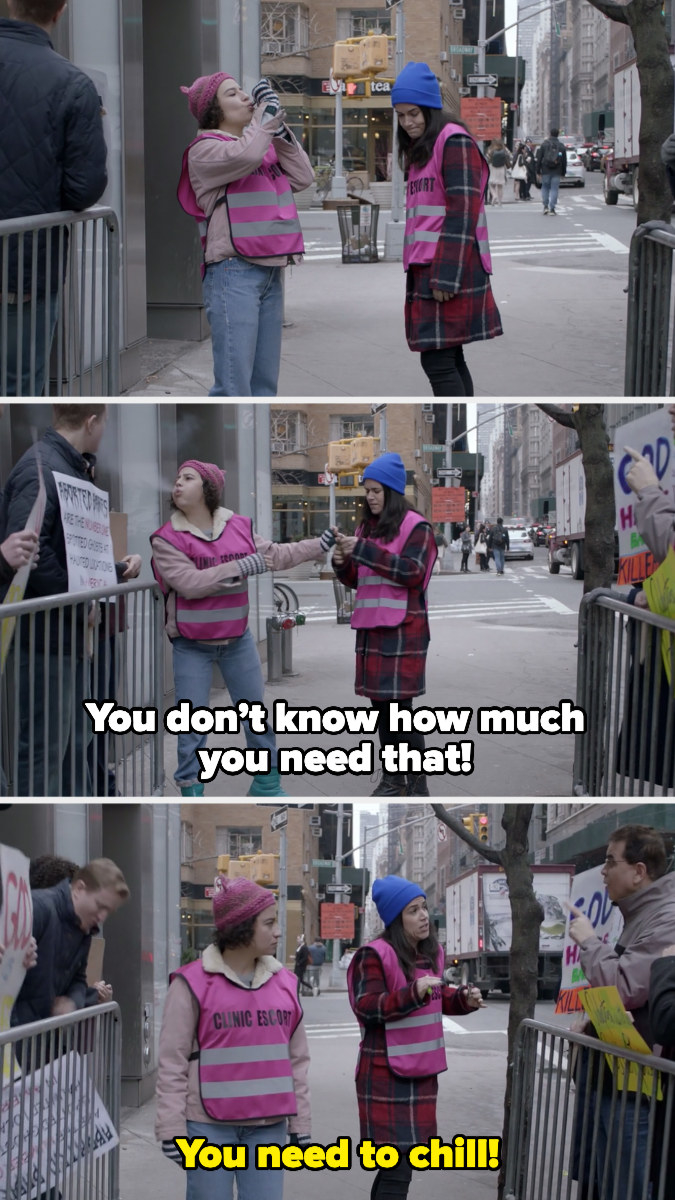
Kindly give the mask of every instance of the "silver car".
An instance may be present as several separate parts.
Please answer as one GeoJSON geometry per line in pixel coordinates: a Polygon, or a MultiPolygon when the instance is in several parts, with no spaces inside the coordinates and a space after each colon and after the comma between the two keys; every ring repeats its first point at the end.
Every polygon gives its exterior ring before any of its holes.
{"type": "Polygon", "coordinates": [[[505,560],[522,558],[532,560],[534,556],[534,548],[533,543],[526,529],[513,527],[508,526],[509,548],[505,550],[505,560]]]}
{"type": "Polygon", "coordinates": [[[566,174],[560,179],[560,186],[585,187],[585,168],[576,151],[568,149],[566,153],[566,174]]]}

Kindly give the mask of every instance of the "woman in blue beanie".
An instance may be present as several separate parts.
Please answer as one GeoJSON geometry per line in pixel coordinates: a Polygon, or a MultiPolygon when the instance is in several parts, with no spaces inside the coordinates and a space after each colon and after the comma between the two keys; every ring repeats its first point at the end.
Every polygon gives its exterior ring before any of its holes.
{"type": "Polygon", "coordinates": [[[371,1200],[406,1197],[413,1172],[406,1156],[411,1147],[437,1136],[436,1110],[439,1073],[447,1069],[442,1021],[443,1014],[465,1014],[482,1006],[479,990],[469,984],[457,989],[442,983],[444,956],[429,918],[425,893],[417,884],[396,875],[375,880],[371,895],[385,928],[382,935],[356,953],[349,967],[347,979],[351,1006],[360,1024],[362,1035],[356,1072],[356,1084],[361,1140],[369,1139],[376,1145],[393,1144],[401,1153],[398,1165],[378,1172],[371,1193],[371,1200]]]}
{"type": "MultiPolygon", "coordinates": [[[[433,528],[405,499],[406,469],[398,453],[385,453],[373,461],[363,472],[365,496],[355,537],[337,533],[332,563],[340,582],[357,590],[351,624],[357,631],[355,693],[367,696],[379,712],[378,731],[382,747],[406,742],[410,748],[424,753],[423,734],[390,729],[389,706],[392,700],[412,712],[413,698],[425,692],[425,666],[430,634],[425,593],[437,555],[433,528]]],[[[385,769],[373,796],[429,795],[425,774],[385,769]]]]}
{"type": "Polygon", "coordinates": [[[484,201],[490,170],[478,144],[460,120],[443,109],[439,83],[427,64],[412,62],[405,66],[392,88],[392,102],[398,117],[398,159],[406,174],[406,224],[403,262],[406,270],[405,323],[409,348],[421,354],[421,364],[435,396],[473,396],[475,388],[462,349],[467,343],[499,336],[503,330],[490,285],[491,264],[484,201]]]}

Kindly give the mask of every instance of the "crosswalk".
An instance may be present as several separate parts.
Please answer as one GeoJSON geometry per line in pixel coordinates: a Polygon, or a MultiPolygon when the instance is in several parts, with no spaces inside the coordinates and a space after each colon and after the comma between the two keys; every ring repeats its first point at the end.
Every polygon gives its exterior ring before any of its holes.
{"type": "MultiPolygon", "coordinates": [[[[349,1038],[361,1038],[360,1029],[356,1021],[327,1024],[311,1024],[305,1023],[305,1030],[309,1040],[331,1040],[349,1038]]],[[[483,1029],[464,1027],[449,1017],[443,1016],[442,1020],[445,1034],[462,1036],[474,1034],[502,1034],[506,1037],[507,1029],[483,1029]]]]}
{"type": "MultiPolygon", "coordinates": [[[[490,238],[490,250],[493,258],[507,257],[536,256],[551,254],[558,254],[608,252],[619,255],[627,255],[630,249],[611,235],[602,232],[582,229],[578,232],[558,232],[559,226],[555,226],[555,232],[549,236],[529,230],[524,234],[509,238],[490,238]]],[[[546,225],[547,233],[550,225],[546,225]]]]}
{"type": "MultiPolygon", "coordinates": [[[[565,616],[577,616],[577,611],[551,596],[525,594],[521,597],[511,598],[504,594],[495,596],[482,600],[458,604],[455,600],[444,602],[437,601],[429,603],[429,617],[430,621],[439,620],[477,619],[493,616],[503,618],[522,614],[537,616],[553,613],[565,616]]],[[[308,623],[335,622],[335,607],[321,608],[308,604],[302,606],[308,623]]]]}

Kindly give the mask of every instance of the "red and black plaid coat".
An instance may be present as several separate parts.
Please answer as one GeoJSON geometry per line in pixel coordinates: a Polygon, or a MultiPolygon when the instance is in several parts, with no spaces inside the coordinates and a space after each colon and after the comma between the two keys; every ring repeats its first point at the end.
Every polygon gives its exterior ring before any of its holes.
{"type": "MultiPolygon", "coordinates": [[[[438,1085],[436,1075],[413,1078],[395,1076],[389,1067],[386,1054],[385,1023],[407,1017],[428,1003],[427,996],[421,1003],[417,997],[413,983],[395,992],[388,992],[381,960],[375,951],[366,946],[359,950],[351,965],[354,994],[353,1009],[362,1027],[363,1033],[356,1079],[361,1139],[370,1139],[377,1144],[392,1144],[399,1148],[407,1148],[437,1135],[436,1108],[438,1085]]],[[[443,1013],[462,1014],[468,1011],[457,988],[442,986],[443,1013]]],[[[434,974],[436,969],[428,960],[420,958],[417,965],[434,974]]]]}
{"type": "Polygon", "coordinates": [[[405,312],[406,334],[410,349],[416,351],[444,348],[499,336],[503,332],[499,314],[491,289],[490,279],[481,262],[475,235],[483,193],[481,185],[481,154],[470,136],[456,134],[445,140],[443,166],[446,201],[446,215],[432,262],[426,265],[414,264],[407,271],[405,312]],[[432,289],[451,293],[454,299],[439,303],[432,297],[432,289]]]}
{"type": "Polygon", "coordinates": [[[370,539],[359,539],[353,552],[343,565],[334,564],[336,575],[347,586],[356,588],[358,565],[368,566],[387,580],[408,587],[408,605],[406,614],[401,625],[357,630],[355,693],[377,700],[412,698],[425,692],[425,665],[430,636],[425,593],[423,586],[429,560],[435,561],[437,551],[431,526],[425,522],[419,522],[413,529],[400,554],[393,554],[370,539]]]}

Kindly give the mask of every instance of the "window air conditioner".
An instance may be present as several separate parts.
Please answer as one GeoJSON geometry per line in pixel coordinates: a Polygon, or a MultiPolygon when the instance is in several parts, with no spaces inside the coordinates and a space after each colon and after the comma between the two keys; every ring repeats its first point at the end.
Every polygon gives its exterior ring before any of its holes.
{"type": "Polygon", "coordinates": [[[439,55],[440,61],[443,62],[447,62],[448,60],[448,53],[445,51],[441,51],[439,55]]]}
{"type": "Polygon", "coordinates": [[[458,75],[457,71],[453,68],[450,72],[450,76],[451,80],[455,81],[458,79],[458,75]]]}
{"type": "Polygon", "coordinates": [[[464,7],[456,7],[453,15],[456,20],[464,20],[466,17],[466,11],[464,7]]]}
{"type": "Polygon", "coordinates": [[[279,454],[284,453],[285,447],[285,443],[282,441],[271,441],[271,454],[279,454]]]}
{"type": "Polygon", "coordinates": [[[418,448],[414,450],[414,457],[416,458],[420,458],[422,454],[421,450],[418,448]]]}
{"type": "Polygon", "coordinates": [[[433,412],[433,404],[424,402],[421,407],[422,412],[433,412]]]}
{"type": "Polygon", "coordinates": [[[434,416],[433,412],[427,412],[423,414],[423,421],[427,423],[433,424],[434,420],[434,416]]]}

